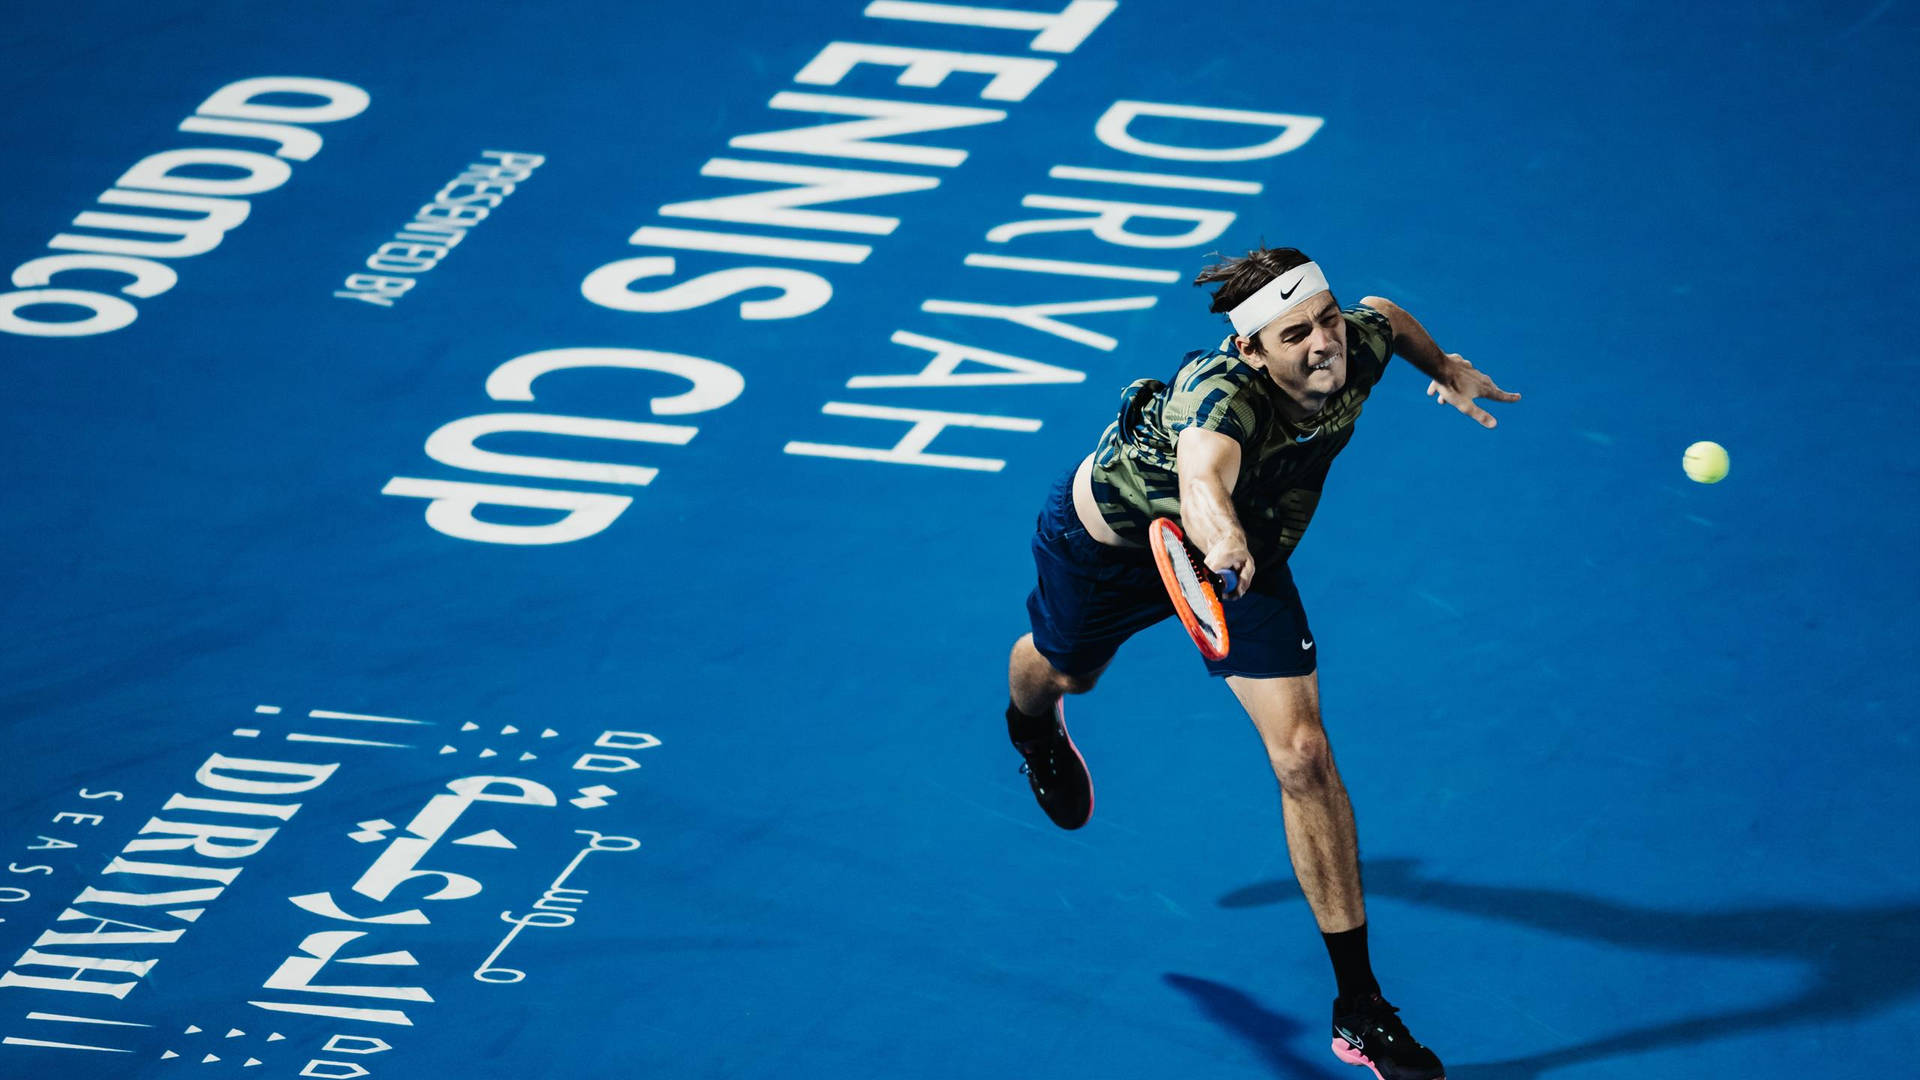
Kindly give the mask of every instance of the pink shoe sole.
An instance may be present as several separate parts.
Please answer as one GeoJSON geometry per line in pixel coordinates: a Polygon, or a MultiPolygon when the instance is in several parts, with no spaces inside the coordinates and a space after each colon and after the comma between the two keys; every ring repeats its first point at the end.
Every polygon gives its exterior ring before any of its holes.
{"type": "Polygon", "coordinates": [[[1092,780],[1084,759],[1067,731],[1064,715],[1064,698],[1056,702],[1056,716],[1061,730],[1066,736],[1069,747],[1079,761],[1082,772],[1088,776],[1088,792],[1089,804],[1087,817],[1078,825],[1070,827],[1076,829],[1083,826],[1090,820],[1094,806],[1094,796],[1092,780]]]}
{"type": "MultiPolygon", "coordinates": [[[[1345,1040],[1335,1037],[1331,1043],[1331,1049],[1340,1060],[1347,1064],[1366,1067],[1373,1071],[1378,1080],[1384,1080],[1378,1069],[1371,1060],[1345,1040]]],[[[1444,1075],[1439,1080],[1445,1080],[1444,1075]]]]}

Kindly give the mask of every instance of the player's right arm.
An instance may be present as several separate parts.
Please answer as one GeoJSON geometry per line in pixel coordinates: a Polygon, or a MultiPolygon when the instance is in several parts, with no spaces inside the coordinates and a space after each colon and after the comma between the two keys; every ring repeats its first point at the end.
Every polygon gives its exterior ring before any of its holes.
{"type": "Polygon", "coordinates": [[[1233,509],[1230,496],[1237,479],[1241,458],[1240,442],[1218,432],[1190,426],[1179,431],[1175,449],[1180,492],[1180,516],[1183,529],[1193,544],[1203,553],[1206,566],[1216,572],[1231,568],[1239,577],[1235,598],[1249,590],[1255,570],[1245,533],[1233,509]]]}

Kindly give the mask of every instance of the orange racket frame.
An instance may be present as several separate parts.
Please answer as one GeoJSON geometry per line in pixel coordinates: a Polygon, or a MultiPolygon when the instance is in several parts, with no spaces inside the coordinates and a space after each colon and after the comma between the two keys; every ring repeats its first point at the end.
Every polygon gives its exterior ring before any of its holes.
{"type": "Polygon", "coordinates": [[[1171,519],[1162,517],[1154,520],[1149,527],[1149,540],[1156,564],[1176,614],[1203,655],[1210,660],[1224,659],[1228,654],[1230,643],[1221,598],[1212,572],[1195,559],[1182,531],[1171,519]],[[1172,559],[1184,559],[1192,569],[1214,625],[1219,628],[1217,646],[1208,636],[1186,595],[1172,559]],[[1174,544],[1170,547],[1168,541],[1169,533],[1174,544]]]}

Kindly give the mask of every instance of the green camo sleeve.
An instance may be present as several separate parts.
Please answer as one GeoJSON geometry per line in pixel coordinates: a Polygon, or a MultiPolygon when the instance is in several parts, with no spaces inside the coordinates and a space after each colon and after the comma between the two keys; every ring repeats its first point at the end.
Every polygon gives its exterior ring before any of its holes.
{"type": "Polygon", "coordinates": [[[1195,368],[1181,372],[1168,394],[1162,415],[1167,430],[1176,437],[1180,431],[1189,426],[1218,432],[1248,446],[1259,436],[1259,414],[1245,377],[1249,371],[1233,357],[1216,354],[1196,362],[1195,368]]]}
{"type": "Polygon", "coordinates": [[[1357,305],[1342,312],[1348,324],[1347,346],[1349,386],[1357,382],[1363,389],[1370,389],[1382,378],[1392,353],[1392,327],[1386,316],[1372,307],[1357,305]]]}

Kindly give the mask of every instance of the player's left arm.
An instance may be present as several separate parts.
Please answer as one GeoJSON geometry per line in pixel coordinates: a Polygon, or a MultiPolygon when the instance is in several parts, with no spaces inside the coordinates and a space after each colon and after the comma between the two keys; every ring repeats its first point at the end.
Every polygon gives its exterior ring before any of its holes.
{"type": "Polygon", "coordinates": [[[1431,378],[1427,393],[1441,403],[1449,404],[1487,428],[1494,428],[1498,421],[1475,403],[1476,398],[1508,403],[1520,400],[1522,395],[1501,390],[1485,373],[1478,370],[1461,355],[1444,353],[1425,329],[1412,315],[1391,301],[1371,295],[1360,302],[1386,316],[1393,330],[1392,350],[1431,378]]]}

